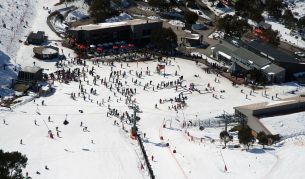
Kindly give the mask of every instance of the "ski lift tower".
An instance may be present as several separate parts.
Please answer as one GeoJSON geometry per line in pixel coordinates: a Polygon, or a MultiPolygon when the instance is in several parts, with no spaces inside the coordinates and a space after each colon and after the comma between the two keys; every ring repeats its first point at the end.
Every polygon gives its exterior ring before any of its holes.
{"type": "Polygon", "coordinates": [[[136,125],[136,122],[140,120],[140,117],[136,116],[136,113],[140,113],[139,106],[135,104],[133,106],[129,106],[129,108],[133,109],[134,112],[133,117],[133,125],[131,129],[131,134],[134,138],[137,134],[138,129],[136,125]]]}

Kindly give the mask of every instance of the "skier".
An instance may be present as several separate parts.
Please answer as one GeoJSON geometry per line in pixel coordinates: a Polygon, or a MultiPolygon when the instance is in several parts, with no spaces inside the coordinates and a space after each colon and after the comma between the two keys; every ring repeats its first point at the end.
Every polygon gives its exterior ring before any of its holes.
{"type": "Polygon", "coordinates": [[[23,143],[22,138],[20,141],[21,146],[23,143]]]}
{"type": "Polygon", "coordinates": [[[154,156],[152,154],[151,159],[153,162],[154,160],[154,156]]]}

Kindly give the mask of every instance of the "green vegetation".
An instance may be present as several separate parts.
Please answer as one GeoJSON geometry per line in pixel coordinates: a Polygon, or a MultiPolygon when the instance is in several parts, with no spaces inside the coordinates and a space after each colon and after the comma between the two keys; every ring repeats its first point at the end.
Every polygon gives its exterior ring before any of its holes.
{"type": "Polygon", "coordinates": [[[118,15],[118,12],[116,10],[112,9],[110,5],[110,1],[108,0],[93,0],[90,6],[89,11],[90,14],[92,18],[94,18],[97,23],[105,21],[105,19],[109,18],[113,16],[118,15]]]}
{"type": "Polygon", "coordinates": [[[238,138],[240,143],[247,146],[247,149],[249,149],[250,145],[254,143],[255,142],[255,138],[253,134],[252,133],[252,129],[250,127],[246,126],[245,127],[240,130],[239,130],[238,134],[238,138]]]}
{"type": "Polygon", "coordinates": [[[177,46],[177,37],[176,35],[171,28],[163,28],[159,29],[153,30],[151,37],[151,41],[155,48],[159,49],[160,50],[169,51],[173,51],[177,46]]]}
{"type": "Polygon", "coordinates": [[[27,157],[18,152],[3,152],[3,150],[0,150],[0,178],[3,179],[23,179],[24,177],[22,173],[22,169],[26,167],[27,163],[27,157]]]}
{"type": "Polygon", "coordinates": [[[250,27],[246,21],[246,20],[241,19],[237,16],[227,15],[222,18],[219,19],[217,23],[217,27],[219,30],[223,30],[226,34],[233,36],[240,37],[246,32],[251,29],[250,28],[250,27]]]}
{"type": "Polygon", "coordinates": [[[192,24],[196,23],[196,22],[198,19],[198,15],[195,13],[191,11],[187,10],[184,15],[186,23],[192,24]]]}

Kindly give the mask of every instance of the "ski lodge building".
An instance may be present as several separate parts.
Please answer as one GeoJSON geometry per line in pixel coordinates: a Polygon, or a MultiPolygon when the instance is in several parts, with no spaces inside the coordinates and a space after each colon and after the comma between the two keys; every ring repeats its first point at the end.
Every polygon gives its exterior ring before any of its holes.
{"type": "Polygon", "coordinates": [[[278,65],[279,66],[280,66],[286,70],[286,78],[288,79],[292,78],[292,77],[294,73],[305,72],[305,61],[303,61],[290,54],[289,54],[278,48],[276,48],[268,44],[260,42],[256,40],[252,40],[246,44],[246,48],[250,51],[263,57],[267,59],[273,63],[278,65]]]}
{"type": "Polygon", "coordinates": [[[300,96],[283,99],[278,101],[266,102],[259,103],[241,106],[234,107],[235,113],[235,115],[242,119],[246,121],[247,125],[254,131],[257,133],[261,131],[265,132],[268,136],[268,134],[276,135],[271,133],[269,129],[259,120],[263,118],[264,118],[284,115],[305,111],[305,95],[300,95],[300,96]]]}
{"type": "Polygon", "coordinates": [[[106,23],[91,24],[74,27],[68,30],[68,34],[74,39],[75,39],[76,43],[87,45],[87,46],[91,45],[95,45],[105,43],[123,41],[132,43],[137,44],[146,44],[150,42],[151,32],[155,29],[160,29],[163,25],[163,21],[152,20],[134,19],[132,20],[124,21],[120,22],[106,23]]]}
{"type": "Polygon", "coordinates": [[[232,40],[224,39],[217,45],[211,48],[213,58],[217,59],[217,60],[225,62],[229,67],[230,65],[229,72],[237,74],[245,74],[252,69],[256,69],[261,71],[267,76],[268,82],[273,83],[273,82],[280,83],[285,81],[286,70],[274,63],[268,59],[253,52],[249,50],[244,46],[243,42],[236,40],[232,40]]]}

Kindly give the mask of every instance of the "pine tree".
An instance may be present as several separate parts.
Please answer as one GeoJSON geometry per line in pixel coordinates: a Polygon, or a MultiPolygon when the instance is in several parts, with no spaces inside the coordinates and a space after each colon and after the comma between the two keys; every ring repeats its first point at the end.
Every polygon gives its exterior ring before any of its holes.
{"type": "Polygon", "coordinates": [[[262,131],[258,133],[257,138],[259,140],[259,144],[263,145],[263,148],[266,147],[264,146],[268,144],[268,138],[265,132],[262,131]]]}
{"type": "Polygon", "coordinates": [[[3,179],[23,179],[24,177],[22,173],[22,169],[26,167],[27,163],[27,157],[18,152],[14,152],[8,153],[10,152],[3,152],[3,150],[0,150],[0,178],[3,179]]]}
{"type": "Polygon", "coordinates": [[[198,15],[195,13],[191,11],[187,10],[184,15],[185,19],[187,23],[192,24],[196,23],[196,22],[198,19],[198,15]]]}
{"type": "Polygon", "coordinates": [[[101,22],[108,18],[117,13],[114,9],[111,8],[111,5],[109,0],[93,0],[93,1],[90,6],[89,11],[91,17],[95,18],[96,23],[97,22],[101,22]]]}
{"type": "Polygon", "coordinates": [[[255,139],[252,133],[252,129],[247,126],[246,126],[240,130],[238,134],[238,138],[240,143],[247,146],[248,151],[250,146],[250,145],[254,143],[255,141],[255,139]]]}

